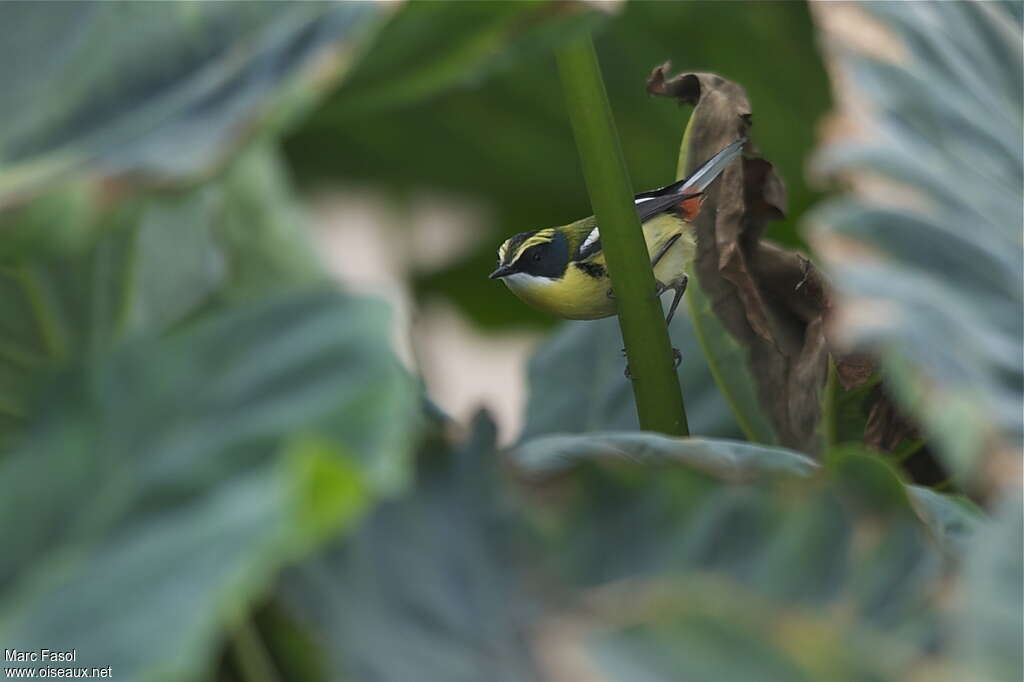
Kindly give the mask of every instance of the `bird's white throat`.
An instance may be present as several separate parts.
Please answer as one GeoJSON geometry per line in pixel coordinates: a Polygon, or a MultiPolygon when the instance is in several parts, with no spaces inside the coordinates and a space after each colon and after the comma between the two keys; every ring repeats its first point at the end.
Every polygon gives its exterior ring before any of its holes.
{"type": "Polygon", "coordinates": [[[526,290],[549,285],[557,280],[547,277],[539,276],[518,272],[504,277],[503,279],[507,286],[512,289],[526,290]]]}

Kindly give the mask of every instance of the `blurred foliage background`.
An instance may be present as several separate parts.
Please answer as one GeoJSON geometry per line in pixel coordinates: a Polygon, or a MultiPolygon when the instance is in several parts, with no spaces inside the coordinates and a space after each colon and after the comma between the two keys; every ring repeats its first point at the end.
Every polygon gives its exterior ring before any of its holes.
{"type": "Polygon", "coordinates": [[[14,650],[77,649],[77,666],[111,667],[114,680],[650,682],[674,680],[1019,680],[1022,676],[1022,399],[1024,395],[1020,4],[1010,3],[846,3],[828,9],[799,2],[536,2],[364,3],[0,3],[0,404],[0,642],[14,650]],[[786,180],[790,205],[767,236],[819,258],[837,286],[837,339],[879,361],[881,379],[914,430],[894,455],[864,445],[861,393],[825,390],[832,432],[818,458],[743,435],[738,423],[759,418],[756,402],[728,403],[685,315],[671,329],[694,439],[639,432],[615,319],[553,326],[486,277],[499,242],[511,233],[572,220],[590,212],[551,52],[564,40],[593,32],[630,173],[638,191],[673,180],[687,110],[644,94],[644,79],[656,64],[718,73],[746,87],[754,113],[753,141],[786,180]],[[527,403],[503,402],[522,426],[501,434],[488,411],[453,415],[444,389],[456,374],[490,386],[495,400],[527,387],[527,403]],[[937,458],[945,480],[911,480],[899,461],[918,452],[937,458]],[[493,346],[482,362],[461,339],[483,331],[493,346]],[[811,187],[806,171],[812,159],[832,185],[811,187]]]}

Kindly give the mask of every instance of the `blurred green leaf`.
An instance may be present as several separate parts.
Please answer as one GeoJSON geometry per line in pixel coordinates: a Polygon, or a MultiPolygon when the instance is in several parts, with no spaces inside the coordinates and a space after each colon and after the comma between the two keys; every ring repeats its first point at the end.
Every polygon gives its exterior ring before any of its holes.
{"type": "Polygon", "coordinates": [[[623,458],[641,464],[681,464],[698,471],[705,471],[725,480],[749,480],[772,474],[808,475],[816,469],[816,463],[806,456],[783,448],[763,446],[742,441],[694,438],[675,438],[656,433],[632,431],[600,431],[581,435],[573,434],[540,436],[516,448],[515,461],[531,474],[539,475],[555,473],[569,469],[578,461],[599,458],[623,458]]]}
{"type": "Polygon", "coordinates": [[[353,46],[375,24],[382,7],[373,3],[288,3],[132,4],[82,3],[4,3],[0,11],[0,106],[7,114],[0,135],[0,205],[23,198],[72,173],[86,170],[98,180],[128,176],[167,180],[197,174],[226,157],[228,150],[259,123],[278,116],[304,98],[300,74],[323,78],[325,64],[340,45],[353,46]]]}
{"type": "Polygon", "coordinates": [[[0,561],[0,635],[8,645],[28,650],[46,646],[78,649],[80,665],[110,666],[122,680],[197,679],[208,667],[222,628],[243,614],[281,568],[355,520],[379,491],[394,491],[405,479],[404,457],[415,399],[410,381],[386,348],[387,317],[382,305],[326,292],[277,298],[232,311],[164,339],[134,342],[68,376],[51,390],[48,405],[17,452],[0,461],[0,514],[5,550],[0,561]]]}
{"type": "Polygon", "coordinates": [[[71,183],[47,193],[44,197],[4,211],[0,211],[0,267],[15,264],[36,258],[50,258],[85,248],[95,237],[94,230],[101,211],[97,202],[93,201],[85,182],[71,183]]]}
{"type": "MultiPolygon", "coordinates": [[[[97,358],[121,340],[135,335],[164,333],[191,316],[211,306],[279,288],[309,284],[322,277],[299,224],[275,154],[261,144],[248,151],[217,180],[186,191],[166,192],[124,203],[100,216],[87,218],[96,224],[99,235],[88,248],[38,256],[0,268],[0,434],[0,449],[8,447],[31,412],[39,390],[54,372],[82,358],[97,358]]],[[[24,220],[31,221],[42,214],[47,222],[67,219],[61,210],[52,215],[45,208],[46,198],[31,203],[24,220]]]]}
{"type": "MultiPolygon", "coordinates": [[[[405,80],[392,75],[405,104],[364,117],[349,116],[344,83],[286,142],[287,155],[307,185],[327,179],[381,186],[400,197],[412,191],[430,191],[475,200],[492,209],[487,228],[474,252],[437,272],[423,272],[416,282],[419,293],[446,295],[481,325],[502,326],[518,323],[546,324],[551,321],[519,302],[498,283],[483,279],[493,267],[497,245],[510,234],[549,225],[563,224],[591,214],[553,61],[530,44],[513,43],[517,60],[480,83],[470,67],[437,72],[458,75],[444,88],[434,88],[431,95],[412,102],[405,80]]],[[[804,158],[813,145],[815,121],[828,107],[827,81],[814,45],[812,26],[804,3],[756,3],[742,6],[707,2],[666,3],[627,3],[609,19],[596,40],[605,80],[634,188],[641,191],[672,181],[685,113],[671,103],[646,98],[643,84],[652,67],[669,59],[682,66],[699,66],[719,71],[746,85],[758,112],[757,142],[783,173],[789,190],[791,214],[798,217],[817,196],[803,181],[804,158]],[[750,54],[773,54],[773,59],[751,59],[750,54]]],[[[487,11],[495,20],[477,22],[493,30],[515,14],[540,17],[545,9],[517,3],[492,2],[471,6],[474,13],[487,11]]],[[[408,3],[394,23],[429,17],[438,20],[437,34],[449,35],[440,20],[456,10],[439,3],[408,3]]],[[[794,221],[773,225],[770,236],[790,244],[798,242],[794,221]]],[[[450,40],[469,54],[470,36],[450,40]]],[[[555,4],[546,8],[556,19],[561,16],[555,4]]],[[[397,45],[387,49],[406,55],[411,52],[397,45]]],[[[406,38],[416,46],[428,38],[406,38]]],[[[428,68],[436,63],[422,56],[428,68]]],[[[467,4],[453,3],[459,12],[467,4]]]]}
{"type": "MultiPolygon", "coordinates": [[[[556,433],[526,440],[513,450],[513,458],[519,466],[532,475],[554,475],[587,460],[621,460],[644,465],[681,465],[726,481],[748,482],[779,475],[810,476],[820,468],[814,459],[789,449],[733,440],[709,438],[674,438],[654,433],[635,431],[597,431],[580,434],[556,433]]],[[[877,477],[879,483],[865,487],[891,490],[878,501],[882,506],[894,498],[897,505],[904,506],[909,502],[917,515],[930,531],[934,540],[952,555],[965,555],[969,540],[983,523],[984,516],[974,504],[965,498],[941,494],[921,486],[907,486],[905,490],[888,465],[881,464],[859,469],[877,477]]],[[[878,457],[860,445],[828,452],[825,458],[831,461],[878,457]]],[[[850,473],[843,478],[854,478],[850,473]]]]}
{"type": "Polygon", "coordinates": [[[639,433],[547,437],[525,444],[518,456],[519,493],[495,479],[494,432],[489,420],[477,419],[472,439],[446,456],[443,444],[430,444],[421,451],[419,485],[409,497],[380,506],[359,532],[289,572],[282,588],[285,601],[321,640],[341,679],[573,681],[596,679],[630,682],[688,679],[783,680],[898,679],[946,654],[937,602],[951,565],[909,503],[908,495],[891,469],[874,457],[847,455],[823,469],[799,455],[781,449],[721,441],[681,440],[639,433]]]}
{"type": "MultiPolygon", "coordinates": [[[[326,653],[314,639],[309,631],[296,621],[279,600],[275,599],[255,613],[255,622],[262,636],[262,640],[272,660],[272,666],[288,682],[324,682],[331,679],[326,672],[329,668],[326,653]]],[[[234,679],[223,674],[222,669],[213,679],[219,680],[234,679]]]]}
{"type": "Polygon", "coordinates": [[[963,592],[960,596],[954,628],[957,636],[957,660],[963,673],[980,682],[996,682],[1024,679],[1024,656],[1020,647],[1024,638],[1024,510],[1020,490],[1016,489],[1000,502],[992,521],[967,543],[966,564],[964,568],[963,592]]]}
{"type": "Polygon", "coordinates": [[[907,490],[916,511],[940,542],[962,556],[968,556],[970,549],[969,541],[984,524],[985,517],[973,502],[960,496],[942,494],[921,486],[908,486],[907,490]]]}
{"type": "MultiPolygon", "coordinates": [[[[621,352],[622,342],[617,319],[607,319],[584,322],[566,322],[539,347],[530,360],[525,425],[519,441],[526,441],[543,434],[637,429],[638,424],[632,391],[624,372],[626,362],[621,352]]],[[[687,415],[692,433],[704,436],[725,437],[739,436],[740,432],[713,381],[697,344],[690,320],[678,315],[670,330],[673,345],[681,351],[682,360],[677,371],[687,403],[687,415]]]]}
{"type": "Polygon", "coordinates": [[[325,273],[306,228],[299,203],[292,191],[285,167],[275,146],[255,145],[243,152],[218,182],[206,183],[198,190],[201,194],[213,194],[216,208],[208,218],[226,262],[228,273],[227,286],[219,292],[221,299],[242,299],[283,288],[302,286],[324,281],[325,273]]]}
{"type": "MultiPolygon", "coordinates": [[[[683,679],[778,680],[896,679],[933,656],[940,628],[932,599],[944,575],[945,562],[903,495],[891,495],[901,484],[873,457],[847,457],[840,468],[829,468],[813,478],[771,477],[746,486],[725,485],[663,461],[647,467],[625,458],[598,458],[552,479],[542,499],[530,508],[542,529],[546,560],[579,593],[579,604],[562,618],[577,614],[562,657],[582,661],[604,679],[652,682],[683,679]],[[882,496],[889,500],[885,506],[874,506],[882,496]]],[[[557,617],[548,626],[558,630],[557,617]]]]}
{"type": "Polygon", "coordinates": [[[474,0],[439,0],[427,3],[408,2],[396,12],[384,26],[330,103],[331,115],[346,118],[364,117],[382,110],[406,106],[454,87],[478,86],[492,72],[510,68],[524,57],[542,52],[603,20],[603,15],[581,4],[530,0],[518,2],[494,2],[474,0]]]}
{"type": "MultiPolygon", "coordinates": [[[[98,356],[122,338],[133,333],[157,333],[167,330],[197,308],[225,279],[225,264],[214,246],[208,214],[211,206],[200,195],[177,203],[155,204],[137,214],[137,228],[121,225],[112,228],[85,254],[60,257],[44,263],[21,264],[0,269],[0,327],[4,340],[0,350],[0,400],[3,416],[2,434],[5,447],[34,408],[37,391],[55,371],[79,359],[98,356]]],[[[128,221],[131,210],[115,218],[112,222],[128,221]]]]}
{"type": "Polygon", "coordinates": [[[839,293],[840,334],[846,341],[880,353],[887,384],[903,407],[916,416],[953,471],[965,477],[979,473],[982,454],[1008,458],[1019,473],[1024,431],[1020,416],[1024,408],[1024,244],[1020,227],[1024,222],[1020,191],[1024,176],[1024,156],[1019,143],[1022,133],[1022,73],[1021,22],[1004,5],[980,3],[862,3],[842,21],[857,21],[865,31],[883,32],[889,39],[884,50],[870,49],[830,33],[832,7],[819,6],[844,114],[856,121],[857,139],[832,141],[818,157],[819,169],[853,180],[859,192],[827,204],[813,214],[815,244],[827,259],[839,293]]]}
{"type": "Polygon", "coordinates": [[[811,679],[799,666],[788,660],[783,649],[776,642],[767,642],[761,629],[765,624],[754,617],[742,617],[739,599],[750,599],[750,594],[738,595],[725,586],[706,581],[689,586],[680,586],[678,598],[690,601],[684,614],[662,613],[655,621],[628,625],[618,630],[598,634],[587,640],[585,652],[591,658],[593,666],[613,680],[636,682],[653,682],[675,680],[755,680],[759,682],[799,682],[811,679]],[[713,597],[719,601],[717,608],[711,608],[708,602],[713,597]]]}
{"type": "Polygon", "coordinates": [[[503,491],[496,476],[495,427],[486,415],[479,415],[467,442],[449,451],[443,443],[427,443],[420,455],[416,491],[402,499],[381,504],[353,536],[336,542],[327,551],[287,572],[281,593],[301,620],[312,626],[334,664],[334,678],[388,682],[477,682],[484,679],[504,682],[537,680],[522,629],[532,607],[523,585],[526,576],[516,572],[511,549],[514,529],[510,526],[503,491]]]}

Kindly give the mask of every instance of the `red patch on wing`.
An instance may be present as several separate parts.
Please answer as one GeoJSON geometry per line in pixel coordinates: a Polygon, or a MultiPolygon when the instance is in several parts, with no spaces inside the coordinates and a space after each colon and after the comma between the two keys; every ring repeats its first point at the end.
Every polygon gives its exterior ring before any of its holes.
{"type": "Polygon", "coordinates": [[[690,222],[696,218],[700,211],[705,195],[702,193],[697,195],[692,195],[684,199],[677,204],[677,209],[680,213],[683,220],[690,222]]]}

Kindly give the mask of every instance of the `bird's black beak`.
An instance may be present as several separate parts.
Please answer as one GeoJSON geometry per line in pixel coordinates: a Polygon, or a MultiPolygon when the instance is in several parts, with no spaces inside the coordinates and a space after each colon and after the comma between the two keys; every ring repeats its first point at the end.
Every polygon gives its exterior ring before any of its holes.
{"type": "Polygon", "coordinates": [[[507,265],[501,265],[494,271],[489,275],[489,279],[499,279],[509,275],[513,274],[514,271],[511,266],[507,265]]]}

